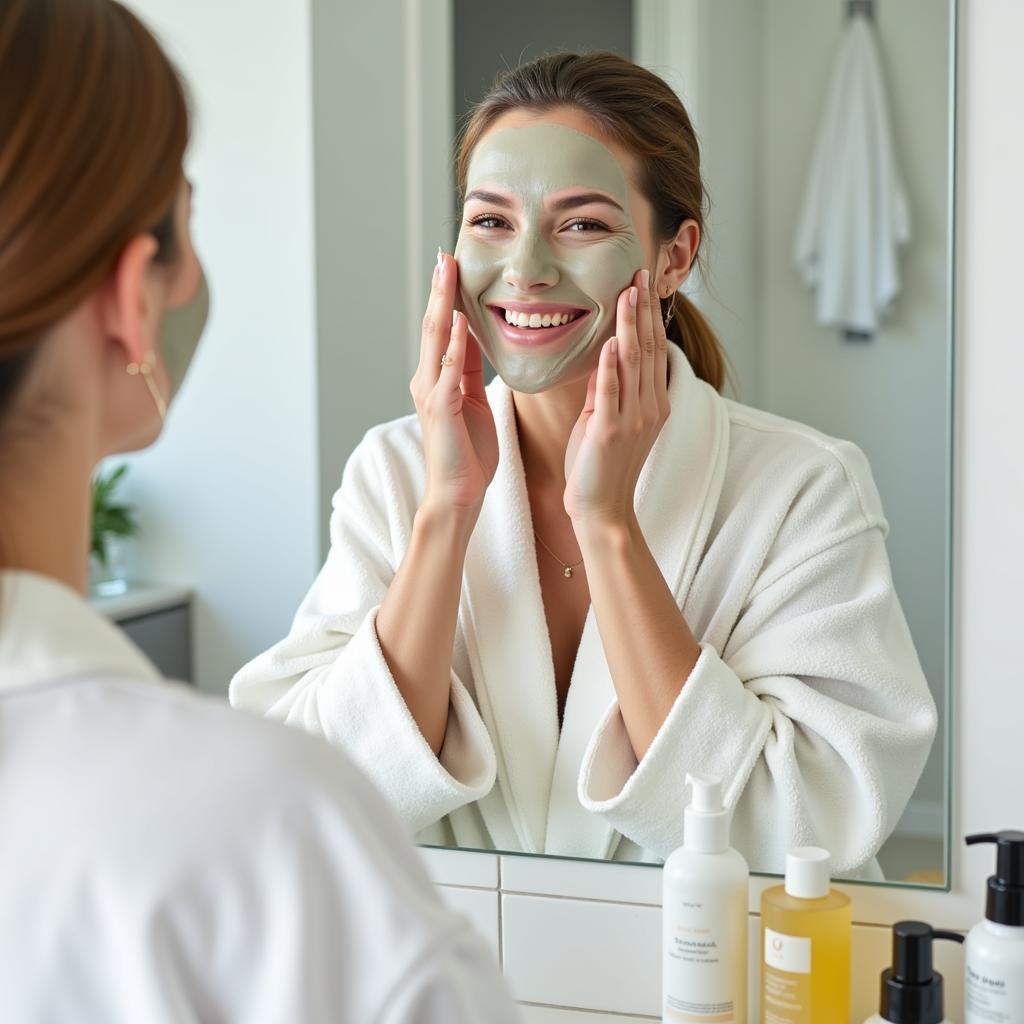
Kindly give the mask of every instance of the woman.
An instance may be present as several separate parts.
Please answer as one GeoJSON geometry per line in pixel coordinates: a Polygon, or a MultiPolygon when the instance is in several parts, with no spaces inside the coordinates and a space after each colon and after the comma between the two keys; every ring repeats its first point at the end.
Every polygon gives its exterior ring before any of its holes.
{"type": "Polygon", "coordinates": [[[9,0],[0,9],[0,864],[0,1003],[4,1021],[224,1021],[474,1022],[515,1017],[490,956],[437,899],[401,826],[350,764],[325,745],[169,686],[126,638],[85,603],[91,472],[100,458],[152,442],[199,338],[207,310],[203,274],[189,235],[190,191],[181,173],[189,123],[182,86],[164,54],[137,18],[112,0],[9,0]]]}
{"type": "Polygon", "coordinates": [[[287,638],[240,672],[230,690],[233,702],[324,735],[371,773],[425,842],[617,859],[663,859],[681,840],[684,779],[690,770],[721,777],[734,814],[733,841],[757,870],[780,870],[787,846],[814,842],[830,848],[837,872],[867,871],[918,781],[936,726],[936,713],[893,588],[884,543],[886,525],[867,463],[856,447],[721,398],[725,362],[710,326],[679,290],[698,257],[703,236],[704,192],[694,131],[676,95],[657,77],[611,54],[558,54],[508,72],[473,112],[457,162],[463,213],[455,259],[439,254],[412,391],[418,415],[372,430],[350,459],[334,505],[331,551],[287,638]],[[481,348],[501,376],[486,391],[481,384],[481,348]]]}

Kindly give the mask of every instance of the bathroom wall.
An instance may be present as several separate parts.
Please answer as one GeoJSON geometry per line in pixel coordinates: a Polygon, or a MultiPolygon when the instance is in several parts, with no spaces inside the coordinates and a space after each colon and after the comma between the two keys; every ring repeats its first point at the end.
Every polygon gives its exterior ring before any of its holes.
{"type": "Polygon", "coordinates": [[[222,694],[236,668],[283,632],[319,564],[318,534],[316,378],[310,9],[287,0],[260,0],[257,17],[245,17],[238,5],[189,0],[130,0],[130,5],[155,28],[190,83],[196,116],[188,168],[196,184],[194,236],[211,280],[213,308],[207,333],[179,403],[172,410],[166,435],[154,449],[132,458],[129,494],[138,504],[144,537],[133,547],[137,578],[188,583],[197,590],[194,629],[197,681],[205,689],[222,694]]]}
{"type": "Polygon", "coordinates": [[[703,250],[704,272],[696,283],[695,300],[710,319],[728,353],[733,375],[730,393],[745,404],[763,406],[763,364],[765,357],[762,293],[761,237],[764,229],[763,192],[762,114],[758,100],[763,90],[764,39],[763,24],[768,18],[762,0],[731,0],[727,3],[699,0],[691,25],[694,53],[682,66],[681,94],[695,128],[701,151],[702,171],[709,194],[709,208],[703,250]]]}
{"type": "MultiPolygon", "coordinates": [[[[380,74],[381,54],[401,55],[405,12],[401,3],[351,4],[328,0],[312,0],[312,27],[317,333],[316,379],[317,419],[316,440],[319,481],[315,496],[320,517],[318,553],[327,555],[330,504],[349,454],[369,427],[413,411],[407,386],[411,372],[406,359],[413,322],[406,307],[406,247],[412,244],[407,213],[405,107],[407,87],[402,75],[380,74]]],[[[274,640],[284,634],[290,615],[279,623],[274,640]]]]}

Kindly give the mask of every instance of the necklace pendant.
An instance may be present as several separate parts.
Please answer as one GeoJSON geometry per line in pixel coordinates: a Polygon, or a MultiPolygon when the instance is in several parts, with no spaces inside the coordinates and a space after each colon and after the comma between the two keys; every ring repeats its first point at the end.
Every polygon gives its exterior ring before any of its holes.
{"type": "Polygon", "coordinates": [[[565,567],[563,575],[567,579],[572,579],[573,571],[571,567],[565,567]]]}

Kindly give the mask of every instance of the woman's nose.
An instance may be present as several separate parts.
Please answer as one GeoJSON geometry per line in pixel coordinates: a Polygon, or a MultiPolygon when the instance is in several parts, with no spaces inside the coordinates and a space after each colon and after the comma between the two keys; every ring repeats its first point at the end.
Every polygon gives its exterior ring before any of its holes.
{"type": "Polygon", "coordinates": [[[523,232],[518,239],[506,265],[503,279],[506,284],[520,291],[524,292],[540,287],[550,287],[558,282],[559,274],[547,242],[539,232],[523,232]]]}

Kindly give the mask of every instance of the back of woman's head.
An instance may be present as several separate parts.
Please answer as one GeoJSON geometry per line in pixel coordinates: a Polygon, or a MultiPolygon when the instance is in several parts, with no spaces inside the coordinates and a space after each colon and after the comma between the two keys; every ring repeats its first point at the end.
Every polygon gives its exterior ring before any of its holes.
{"type": "Polygon", "coordinates": [[[154,233],[158,242],[157,260],[170,261],[175,257],[174,208],[189,131],[187,100],[176,71],[151,34],[135,16],[115,0],[0,0],[0,423],[48,330],[76,308],[110,272],[127,241],[143,232],[154,233]]]}
{"type": "MultiPolygon", "coordinates": [[[[595,52],[586,54],[560,53],[543,56],[503,73],[472,112],[461,136],[457,157],[457,176],[461,199],[464,195],[470,158],[481,137],[505,114],[519,109],[541,113],[565,106],[581,110],[611,140],[621,145],[636,158],[641,173],[637,184],[653,208],[657,243],[669,242],[686,219],[698,222],[703,239],[707,198],[700,170],[699,146],[688,115],[674,91],[658,76],[611,52],[595,52]]],[[[683,349],[696,375],[720,391],[725,383],[727,362],[714,332],[699,310],[680,293],[674,299],[668,330],[668,337],[683,349]]]]}

